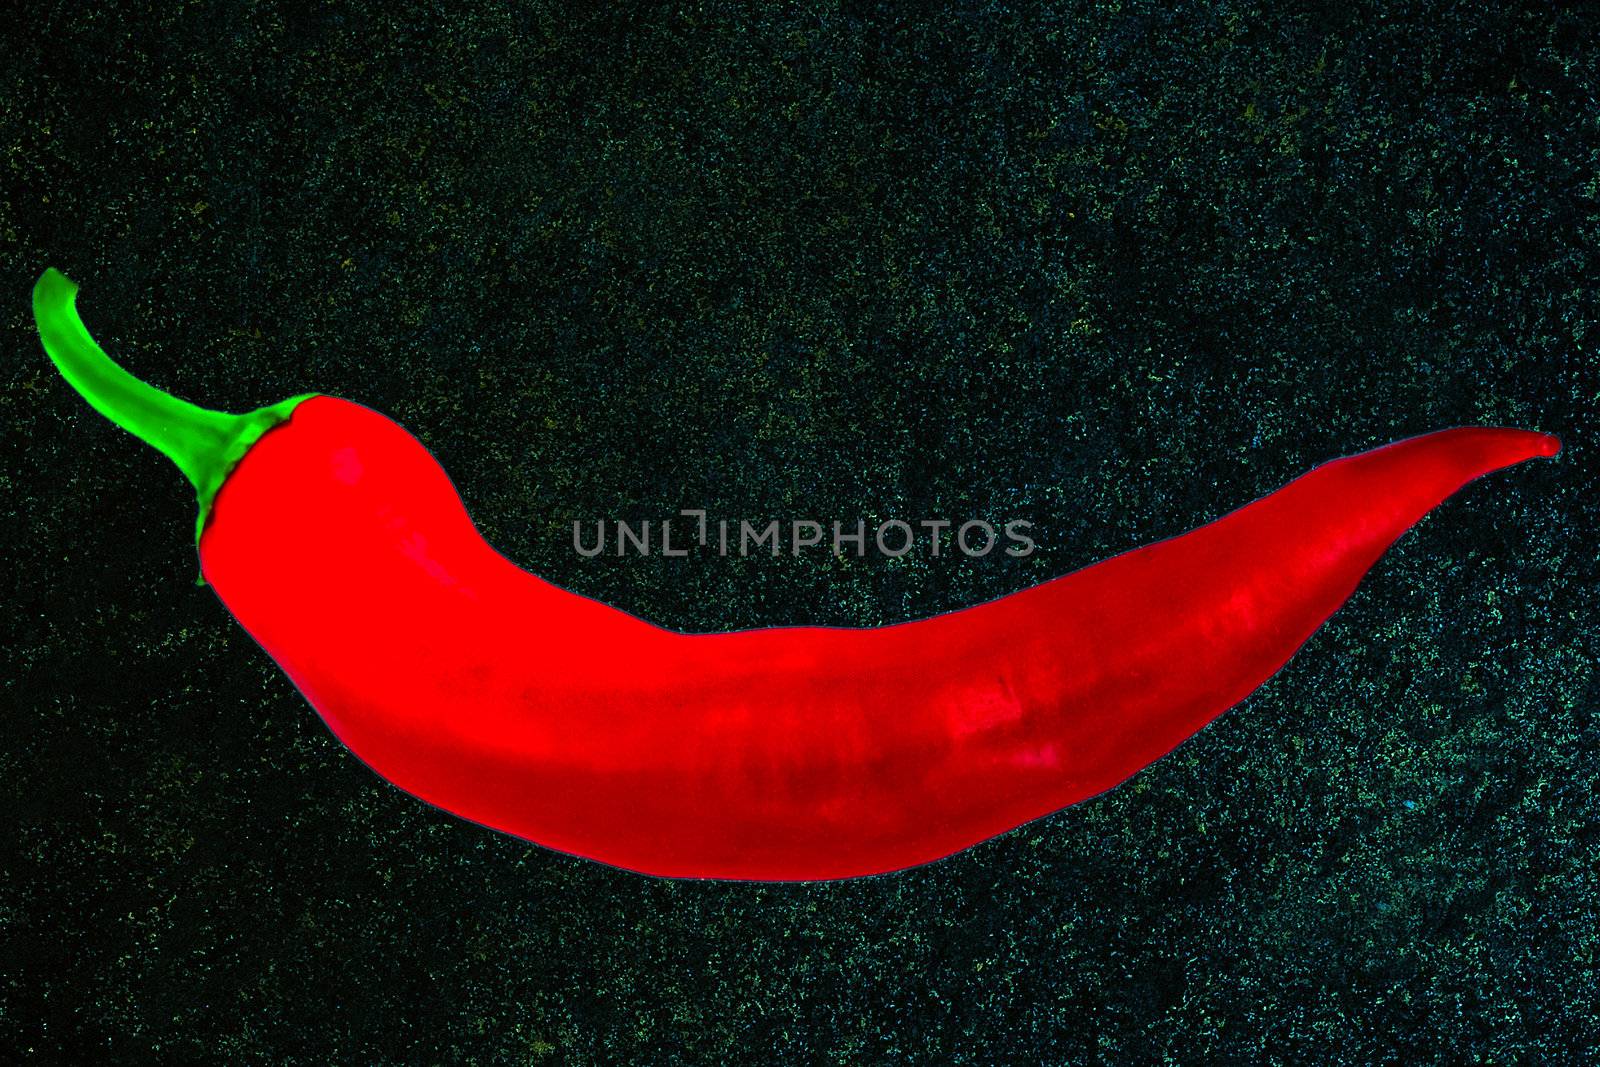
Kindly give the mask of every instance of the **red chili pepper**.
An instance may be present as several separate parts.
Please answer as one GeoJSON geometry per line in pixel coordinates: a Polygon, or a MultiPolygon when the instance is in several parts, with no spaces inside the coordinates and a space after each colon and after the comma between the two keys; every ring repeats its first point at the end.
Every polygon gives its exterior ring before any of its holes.
{"type": "Polygon", "coordinates": [[[1200,528],[977,607],[874,629],[795,627],[693,635],[667,630],[524,573],[481,539],[446,475],[417,440],[385,416],[348,401],[315,395],[241,417],[201,411],[136,382],[101,353],[75,316],[72,283],[52,270],[37,285],[34,305],[46,350],[92,403],[179,459],[202,493],[221,485],[198,539],[202,572],[228,608],[297,685],[343,743],[391,783],[454,814],[565,852],[664,876],[815,880],[886,872],[934,860],[1111,788],[1166,753],[1265,682],[1348,596],[1385,548],[1445,498],[1479,475],[1560,449],[1554,436],[1511,429],[1456,428],[1324,464],[1275,492],[1200,528]]]}

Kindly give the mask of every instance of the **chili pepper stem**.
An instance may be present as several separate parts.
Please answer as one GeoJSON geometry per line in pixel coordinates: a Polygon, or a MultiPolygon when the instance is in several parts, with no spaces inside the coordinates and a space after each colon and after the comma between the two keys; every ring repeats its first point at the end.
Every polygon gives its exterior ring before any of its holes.
{"type": "Polygon", "coordinates": [[[113,361],[92,338],[77,313],[74,300],[79,287],[54,267],[43,272],[33,291],[33,310],[44,348],[63,376],[92,406],[111,421],[163,452],[183,471],[195,488],[199,511],[195,531],[197,547],[210,513],[215,496],[233,468],[264,433],[288,419],[297,405],[317,394],[304,394],[240,415],[204,409],[142,382],[113,361]]]}

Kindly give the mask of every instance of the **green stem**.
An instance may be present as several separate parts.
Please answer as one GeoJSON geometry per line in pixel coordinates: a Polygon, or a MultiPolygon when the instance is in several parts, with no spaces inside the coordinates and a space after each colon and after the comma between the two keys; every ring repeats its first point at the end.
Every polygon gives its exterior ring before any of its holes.
{"type": "Polygon", "coordinates": [[[195,533],[197,546],[209,517],[214,498],[232,469],[263,434],[288,419],[297,405],[317,394],[303,394],[245,414],[232,414],[200,408],[142,382],[117,365],[94,341],[79,317],[74,303],[78,287],[59,271],[49,267],[38,280],[33,293],[33,310],[44,348],[64,377],[98,412],[169,456],[195,486],[199,509],[195,533]]]}

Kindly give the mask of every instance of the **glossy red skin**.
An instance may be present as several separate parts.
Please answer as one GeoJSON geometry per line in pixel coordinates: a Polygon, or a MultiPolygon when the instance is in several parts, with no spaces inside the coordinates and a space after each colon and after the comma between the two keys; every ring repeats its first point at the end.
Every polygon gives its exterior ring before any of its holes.
{"type": "Polygon", "coordinates": [[[697,635],[669,631],[525,573],[481,540],[445,473],[418,442],[391,420],[354,403],[318,396],[256,444],[225,483],[200,547],[204,574],[233,614],[283,668],[343,742],[385,779],[444,810],[549,847],[654,875],[748,879],[826,879],[886,872],[934,860],[1111,788],[1169,751],[1268,679],[1346,598],[1379,555],[1431,508],[1475,476],[1557,448],[1548,435],[1501,429],[1450,429],[1323,465],[1281,489],[1208,525],[992,602],[937,617],[874,629],[792,627],[697,635]]]}

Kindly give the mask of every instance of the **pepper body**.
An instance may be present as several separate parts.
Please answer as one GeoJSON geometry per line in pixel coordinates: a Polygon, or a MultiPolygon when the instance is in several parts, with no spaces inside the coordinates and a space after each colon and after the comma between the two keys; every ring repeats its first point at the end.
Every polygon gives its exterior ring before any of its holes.
{"type": "Polygon", "coordinates": [[[1106,790],[1158,759],[1268,679],[1347,597],[1386,547],[1446,497],[1479,475],[1558,448],[1548,434],[1471,427],[1435,433],[1322,465],[1278,491],[1200,528],[985,604],[918,621],[870,629],[785,627],[712,634],[674,633],[520,570],[481,539],[444,472],[416,440],[383,415],[347,401],[315,396],[253,445],[222,485],[199,547],[204,574],[232,613],[282,667],[342,741],[388,781],[454,814],[559,850],[656,875],[750,879],[824,879],[881,873],[934,860],[1106,790]]]}
{"type": "Polygon", "coordinates": [[[292,679],[340,739],[388,781],[450,812],[554,848],[660,876],[817,880],[886,872],[936,859],[1108,789],[1163,755],[1267,680],[1347,597],[1394,539],[1466,482],[1501,467],[1559,451],[1554,436],[1518,430],[1468,427],[1430,434],[1322,465],[1284,488],[1200,528],[985,604],[923,620],[873,629],[787,627],[712,634],[676,633],[540,580],[499,555],[478,534],[448,478],[418,441],[389,419],[357,404],[309,393],[238,416],[197,407],[136,380],[96,346],[75,311],[76,285],[48,269],[33,289],[34,314],[45,349],[69,382],[101,413],[171,457],[195,487],[201,570],[230,610],[292,679]]]}

